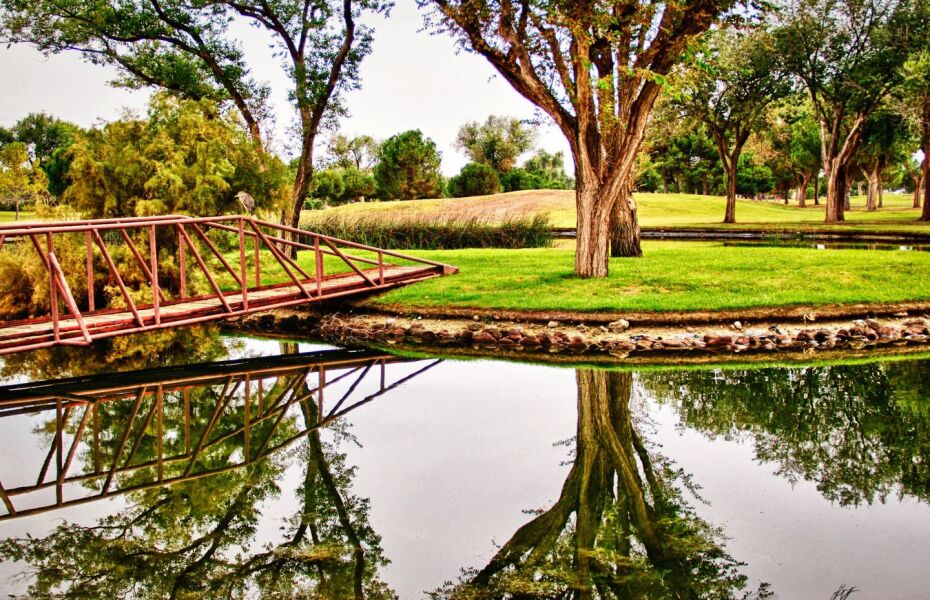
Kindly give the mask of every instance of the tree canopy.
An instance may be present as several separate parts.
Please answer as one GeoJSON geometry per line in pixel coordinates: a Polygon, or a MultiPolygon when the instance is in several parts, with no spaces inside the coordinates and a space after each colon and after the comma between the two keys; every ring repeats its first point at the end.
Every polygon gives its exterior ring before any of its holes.
{"type": "Polygon", "coordinates": [[[406,200],[438,197],[441,193],[440,154],[434,141],[427,137],[419,130],[410,130],[388,138],[381,144],[378,156],[378,163],[374,169],[374,177],[378,196],[384,199],[399,199],[406,200]]]}

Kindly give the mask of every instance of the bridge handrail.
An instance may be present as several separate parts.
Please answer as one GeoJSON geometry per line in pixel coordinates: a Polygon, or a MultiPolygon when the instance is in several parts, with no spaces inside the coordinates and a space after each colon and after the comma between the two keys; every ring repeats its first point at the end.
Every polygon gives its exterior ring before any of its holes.
{"type": "MultiPolygon", "coordinates": [[[[450,265],[386,249],[379,248],[281,224],[272,223],[261,219],[239,215],[194,217],[184,215],[154,216],[96,219],[68,221],[37,222],[0,225],[0,236],[7,238],[27,236],[49,233],[77,233],[89,231],[103,231],[183,224],[202,224],[232,231],[238,231],[224,224],[228,222],[251,221],[257,225],[313,238],[362,250],[374,252],[400,259],[448,269],[455,269],[450,265]]],[[[271,241],[299,247],[299,242],[272,236],[271,241]]],[[[362,257],[348,256],[348,258],[371,264],[378,263],[362,257]]],[[[256,233],[247,231],[244,235],[255,238],[256,233]]],[[[325,254],[336,255],[329,251],[323,250],[325,254]]]]}

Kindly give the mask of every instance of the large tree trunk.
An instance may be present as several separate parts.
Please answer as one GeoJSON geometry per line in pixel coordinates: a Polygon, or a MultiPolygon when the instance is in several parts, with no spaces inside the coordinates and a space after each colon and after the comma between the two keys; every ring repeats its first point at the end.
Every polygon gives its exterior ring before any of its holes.
{"type": "Polygon", "coordinates": [[[812,174],[808,172],[803,172],[797,176],[798,184],[796,195],[796,200],[800,208],[806,208],[806,203],[807,187],[808,187],[812,174]]]}
{"type": "Polygon", "coordinates": [[[921,200],[922,178],[918,175],[912,175],[912,179],[914,184],[913,201],[912,208],[916,209],[920,208],[921,204],[921,200]]]}
{"type": "Polygon", "coordinates": [[[820,124],[821,136],[821,149],[823,169],[827,180],[827,192],[825,218],[825,223],[837,223],[845,220],[845,210],[848,206],[850,179],[849,181],[848,164],[858,146],[862,126],[868,114],[860,114],[855,117],[846,135],[842,137],[842,125],[846,119],[842,111],[837,111],[829,122],[822,119],[820,124]]]}
{"type": "MultiPolygon", "coordinates": [[[[845,185],[845,193],[843,199],[843,208],[844,212],[851,209],[851,202],[852,180],[852,174],[849,166],[845,167],[846,176],[845,185]]],[[[845,219],[845,216],[842,218],[845,219]]]]}
{"type": "Polygon", "coordinates": [[[819,206],[820,194],[820,175],[819,169],[815,175],[814,192],[814,204],[819,206]]]}
{"type": "MultiPolygon", "coordinates": [[[[302,208],[310,192],[314,172],[313,165],[313,146],[314,136],[306,136],[302,146],[302,151],[297,163],[297,170],[293,186],[291,198],[290,211],[284,224],[294,228],[299,228],[302,208]]],[[[293,259],[296,255],[296,248],[289,245],[284,248],[285,254],[293,259]]],[[[283,236],[287,239],[296,240],[296,233],[283,236]]]]}
{"type": "Polygon", "coordinates": [[[738,165],[738,161],[743,147],[749,136],[750,131],[739,126],[733,133],[733,145],[731,150],[727,142],[727,137],[724,131],[708,123],[711,127],[711,131],[720,160],[726,176],[726,182],[727,196],[724,223],[735,223],[735,207],[738,165]]]}
{"type": "Polygon", "coordinates": [[[839,165],[837,161],[831,161],[825,168],[825,175],[827,179],[827,192],[825,222],[830,224],[844,221],[844,205],[847,189],[846,190],[847,181],[845,165],[839,165]]]}
{"type": "Polygon", "coordinates": [[[624,186],[621,196],[615,204],[611,216],[612,222],[610,232],[611,237],[610,246],[610,256],[615,257],[638,257],[642,255],[636,203],[628,186],[624,186]]]}
{"type": "Polygon", "coordinates": [[[583,278],[607,276],[610,243],[611,214],[617,199],[608,198],[596,181],[587,181],[587,178],[579,178],[576,189],[576,213],[577,217],[575,265],[575,274],[583,278]]]}
{"type": "Polygon", "coordinates": [[[863,173],[866,177],[868,183],[866,209],[869,213],[877,210],[878,206],[879,184],[880,177],[878,165],[878,161],[875,161],[869,170],[863,169],[863,173]]]}
{"type": "Polygon", "coordinates": [[[726,207],[724,223],[736,223],[735,215],[736,187],[737,180],[736,165],[735,161],[731,161],[727,169],[727,184],[726,207]]]}

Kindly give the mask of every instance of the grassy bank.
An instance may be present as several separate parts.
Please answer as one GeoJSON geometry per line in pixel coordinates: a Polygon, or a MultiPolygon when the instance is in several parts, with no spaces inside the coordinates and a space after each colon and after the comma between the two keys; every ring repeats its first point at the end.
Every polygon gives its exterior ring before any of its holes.
{"type": "Polygon", "coordinates": [[[818,250],[798,248],[761,248],[727,247],[712,243],[646,242],[644,259],[613,259],[608,279],[581,280],[572,275],[573,252],[569,249],[420,251],[416,255],[458,266],[462,271],[457,275],[424,282],[366,300],[369,306],[599,312],[622,311],[683,311],[739,309],[863,303],[887,303],[930,300],[930,253],[854,250],[818,250]]]}
{"type": "MultiPolygon", "coordinates": [[[[304,213],[303,223],[308,226],[327,215],[379,217],[394,220],[401,218],[438,219],[451,217],[502,220],[517,215],[547,214],[554,227],[575,227],[574,191],[536,190],[476,197],[393,202],[373,202],[353,204],[320,211],[308,211],[304,213]]],[[[775,201],[738,200],[736,212],[738,224],[725,226],[721,223],[725,208],[724,197],[681,194],[642,194],[636,194],[641,226],[651,228],[723,227],[737,229],[756,229],[798,231],[824,229],[824,206],[811,205],[802,209],[793,203],[788,205],[775,201]]],[[[853,209],[847,213],[847,223],[829,227],[837,230],[872,231],[930,232],[930,226],[916,222],[920,211],[910,208],[912,201],[911,195],[885,194],[884,209],[870,213],[865,210],[865,197],[855,197],[851,200],[853,209]]]]}

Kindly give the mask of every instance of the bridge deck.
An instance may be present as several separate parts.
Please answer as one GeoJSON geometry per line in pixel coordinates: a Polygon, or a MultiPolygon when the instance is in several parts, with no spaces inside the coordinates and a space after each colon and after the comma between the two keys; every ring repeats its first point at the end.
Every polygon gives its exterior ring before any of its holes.
{"type": "MultiPolygon", "coordinates": [[[[218,296],[199,297],[162,303],[159,308],[157,320],[154,305],[137,306],[137,311],[142,322],[127,308],[82,313],[84,324],[92,340],[124,334],[221,319],[268,309],[285,307],[344,296],[373,292],[442,275],[444,269],[432,265],[400,266],[384,266],[383,282],[373,286],[360,275],[354,272],[326,277],[320,283],[318,296],[316,281],[303,279],[302,284],[312,298],[308,298],[293,282],[250,289],[246,293],[248,308],[244,305],[240,290],[226,292],[223,296],[229,306],[228,310],[218,296]]],[[[46,317],[9,323],[0,327],[0,354],[63,344],[70,345],[87,345],[87,339],[75,316],[62,314],[58,321],[59,333],[56,339],[52,320],[46,317]]],[[[378,269],[362,270],[370,280],[381,282],[378,269]]]]}

